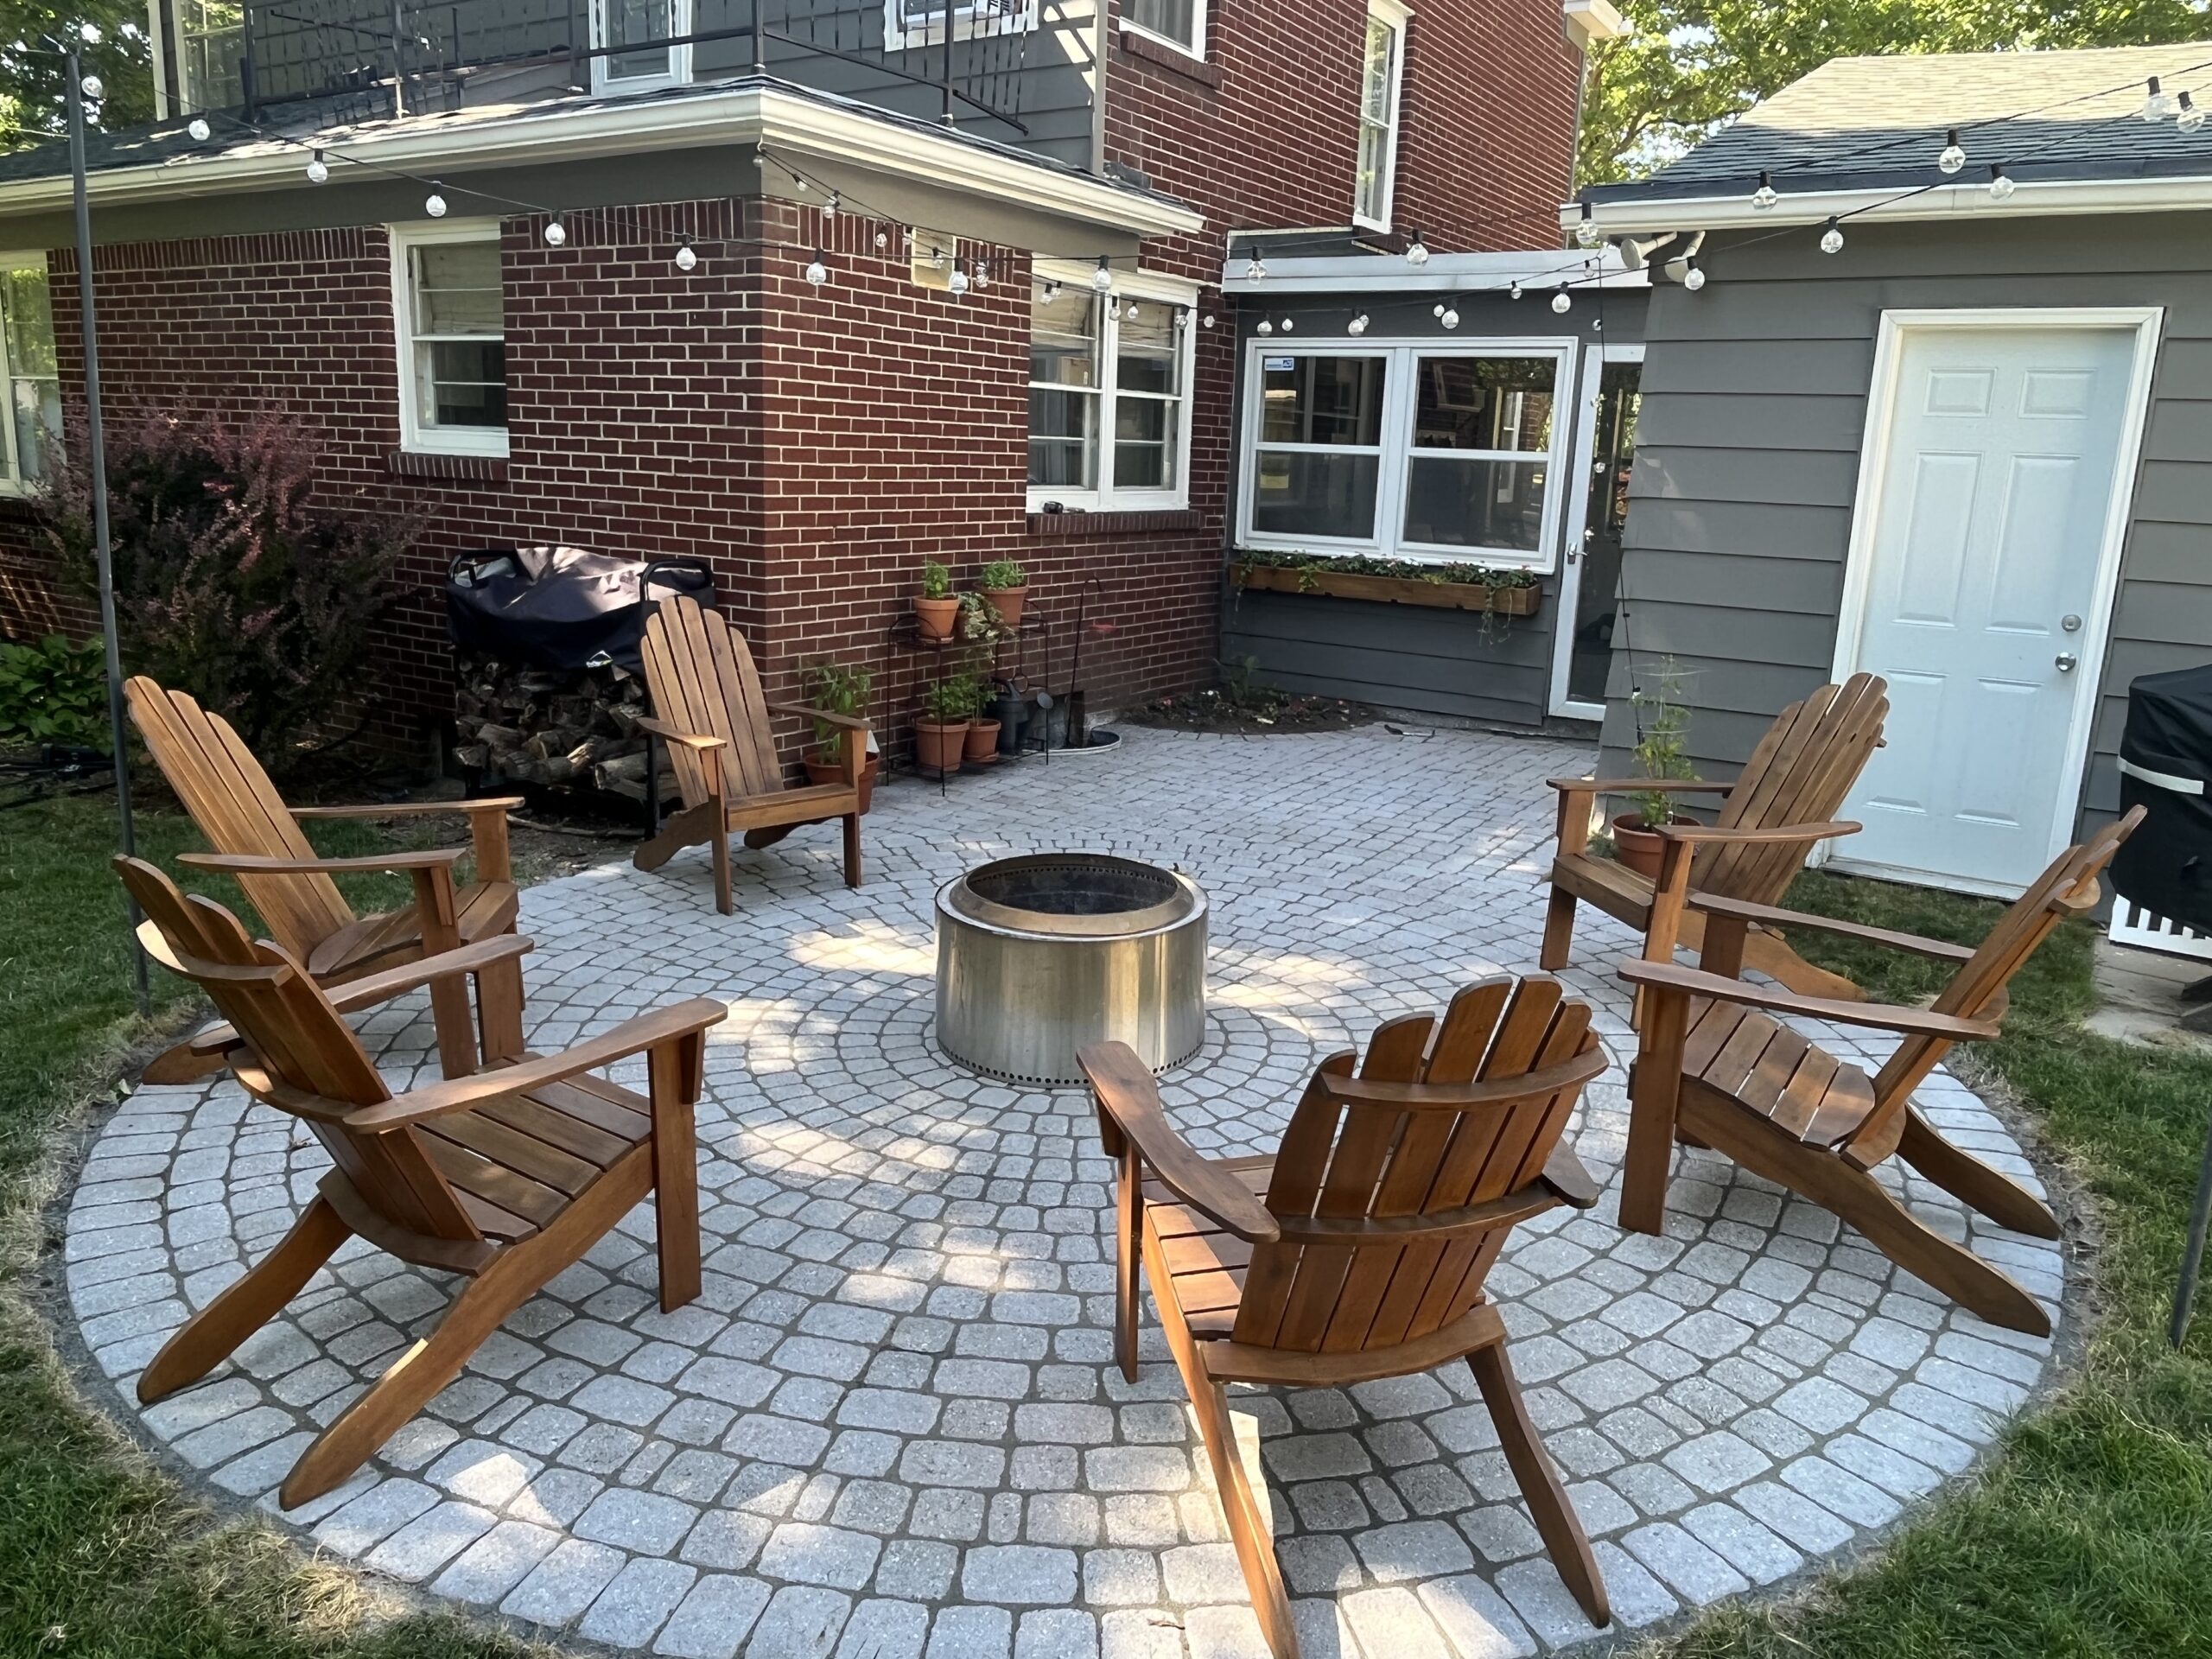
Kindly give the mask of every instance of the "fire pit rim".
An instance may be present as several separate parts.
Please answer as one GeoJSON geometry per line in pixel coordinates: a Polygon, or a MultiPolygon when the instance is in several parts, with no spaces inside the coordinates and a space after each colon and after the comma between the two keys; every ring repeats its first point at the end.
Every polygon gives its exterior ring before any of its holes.
{"type": "Polygon", "coordinates": [[[1138,939],[1184,926],[1208,911],[1207,897],[1195,881],[1182,872],[1110,854],[1078,850],[1065,850],[990,861],[957,876],[938,891],[938,906],[969,925],[1007,937],[1036,940],[1138,939]],[[1177,889],[1169,899],[1141,909],[1099,914],[1071,914],[1036,911],[1002,904],[982,897],[971,885],[976,877],[988,874],[1048,867],[1072,861],[1113,867],[1170,880],[1177,889]]]}

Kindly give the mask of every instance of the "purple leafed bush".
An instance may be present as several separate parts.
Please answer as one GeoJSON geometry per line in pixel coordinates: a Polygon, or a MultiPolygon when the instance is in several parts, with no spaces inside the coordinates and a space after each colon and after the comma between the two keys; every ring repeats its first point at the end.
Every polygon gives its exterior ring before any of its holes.
{"type": "MultiPolygon", "coordinates": [[[[393,567],[414,536],[414,524],[386,501],[328,502],[315,481],[315,436],[273,410],[233,423],[215,416],[190,419],[149,410],[111,420],[106,440],[111,531],[120,652],[126,669],[190,694],[233,722],[249,746],[273,769],[296,757],[302,744],[362,700],[372,620],[391,602],[393,567]]],[[[45,530],[69,580],[88,594],[97,591],[86,437],[79,424],[49,465],[39,503],[45,530]]]]}

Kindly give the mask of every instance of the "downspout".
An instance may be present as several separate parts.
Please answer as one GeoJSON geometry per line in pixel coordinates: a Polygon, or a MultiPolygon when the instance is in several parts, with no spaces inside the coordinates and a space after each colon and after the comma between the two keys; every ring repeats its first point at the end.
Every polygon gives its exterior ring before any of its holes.
{"type": "Polygon", "coordinates": [[[1103,176],[1106,168],[1107,121],[1106,105],[1111,0],[1094,0],[1094,56],[1091,146],[1092,156],[1090,169],[1094,175],[1103,176]]]}

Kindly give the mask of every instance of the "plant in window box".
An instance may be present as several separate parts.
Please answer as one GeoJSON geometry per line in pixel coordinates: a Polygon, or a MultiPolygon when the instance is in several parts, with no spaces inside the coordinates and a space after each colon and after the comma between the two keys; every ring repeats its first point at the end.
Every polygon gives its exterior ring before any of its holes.
{"type": "Polygon", "coordinates": [[[926,774],[938,777],[960,771],[966,739],[976,706],[976,690],[973,678],[963,673],[952,675],[930,686],[923,695],[921,716],[916,721],[916,755],[918,766],[926,774]]]}
{"type": "MultiPolygon", "coordinates": [[[[858,718],[866,716],[872,688],[872,671],[826,660],[809,667],[805,675],[810,706],[824,714],[858,718]]],[[[844,774],[842,751],[845,729],[819,720],[814,725],[814,746],[803,760],[810,783],[819,785],[842,782],[844,774]]],[[[864,815],[870,810],[874,787],[880,772],[880,761],[872,731],[868,736],[859,791],[860,811],[864,815]]]]}
{"type": "Polygon", "coordinates": [[[1027,588],[1027,572],[1019,563],[1007,558],[988,562],[983,566],[979,584],[983,598],[989,603],[1007,632],[1018,630],[1023,619],[1027,588]]]}
{"type": "Polygon", "coordinates": [[[1231,570],[1231,582],[1240,589],[1292,593],[1480,612],[1488,619],[1535,615],[1541,601],[1541,577],[1528,569],[1458,562],[1437,563],[1405,560],[1283,551],[1241,551],[1231,570]]]}
{"type": "MultiPolygon", "coordinates": [[[[1688,755],[1688,713],[1682,702],[1685,676],[1671,658],[1663,661],[1650,683],[1632,691],[1631,702],[1639,735],[1632,753],[1642,775],[1657,784],[1694,781],[1696,774],[1688,755]]],[[[1658,830],[1669,823],[1691,823],[1696,820],[1674,811],[1674,796],[1662,787],[1633,793],[1634,810],[1614,817],[1611,829],[1620,862],[1649,879],[1656,880],[1664,845],[1658,830]]]]}
{"type": "Polygon", "coordinates": [[[927,560],[922,569],[921,588],[913,601],[918,638],[925,642],[935,644],[950,641],[961,611],[962,600],[953,590],[950,569],[942,563],[927,560]]]}

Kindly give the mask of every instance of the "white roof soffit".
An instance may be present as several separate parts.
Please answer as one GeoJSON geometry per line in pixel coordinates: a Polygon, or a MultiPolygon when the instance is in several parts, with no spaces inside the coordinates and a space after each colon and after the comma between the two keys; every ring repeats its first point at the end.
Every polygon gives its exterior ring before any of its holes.
{"type": "MultiPolygon", "coordinates": [[[[671,149],[764,142],[796,158],[842,163],[921,184],[966,191],[1004,203],[1137,236],[1192,234],[1205,227],[1203,214],[1175,202],[871,114],[757,85],[680,97],[594,103],[572,110],[533,114],[526,105],[484,109],[393,130],[323,136],[324,147],[404,171],[444,170],[666,152],[671,149]]],[[[88,181],[94,203],[110,205],[291,187],[302,178],[303,140],[298,143],[267,140],[215,156],[98,171],[88,181]]],[[[63,207],[70,200],[71,179],[64,175],[0,184],[0,213],[63,207]]]]}
{"type": "Polygon", "coordinates": [[[1273,293],[1386,294],[1436,291],[1455,293],[1491,288],[1505,289],[1516,282],[1529,289],[1571,281],[1580,286],[1642,289],[1650,285],[1648,271],[1625,270],[1614,250],[1556,249],[1433,255],[1426,265],[1415,268],[1399,257],[1386,255],[1267,257],[1265,278],[1255,283],[1248,275],[1249,252],[1241,248],[1224,266],[1221,287],[1225,295],[1273,293]],[[1593,264],[1601,274],[1592,281],[1589,271],[1593,264]]]}
{"type": "MultiPolygon", "coordinates": [[[[1916,221],[2120,213],[2212,209],[2212,175],[2122,180],[2017,180],[2014,194],[2001,202],[1990,195],[1986,180],[1961,181],[1906,195],[1899,186],[1851,190],[1791,189],[1786,175],[1778,176],[1781,201],[1770,210],[1753,208],[1749,188],[1724,195],[1632,198],[1592,203],[1591,219],[1606,236],[1679,230],[1765,227],[1821,224],[1832,216],[1853,216],[1863,220],[1916,221]]],[[[1559,210],[1561,226],[1569,229],[1581,222],[1582,205],[1569,201],[1559,210]]]]}

